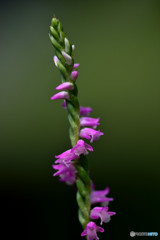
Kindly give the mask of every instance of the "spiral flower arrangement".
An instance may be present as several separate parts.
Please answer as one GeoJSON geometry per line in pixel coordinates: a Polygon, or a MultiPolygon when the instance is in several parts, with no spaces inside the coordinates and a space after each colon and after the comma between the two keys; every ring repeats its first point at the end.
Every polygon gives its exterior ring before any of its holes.
{"type": "Polygon", "coordinates": [[[78,207],[78,217],[83,230],[81,237],[86,236],[88,240],[98,240],[99,238],[96,232],[104,232],[103,228],[97,225],[94,221],[100,218],[100,225],[101,225],[110,221],[111,216],[115,215],[115,212],[109,211],[108,203],[114,199],[106,196],[109,194],[109,188],[102,190],[95,190],[95,187],[89,176],[87,155],[93,150],[92,146],[85,142],[84,139],[89,140],[91,143],[98,140],[104,133],[96,129],[100,125],[99,118],[95,118],[89,117],[92,111],[91,107],[86,107],[80,106],[78,99],[78,90],[76,85],[76,81],[78,77],[78,69],[79,63],[74,63],[73,53],[75,48],[75,46],[71,44],[63,30],[61,22],[55,17],[52,17],[51,23],[49,37],[55,49],[55,55],[53,58],[55,65],[60,70],[61,84],[55,88],[59,91],[59,92],[52,96],[51,100],[63,99],[62,107],[68,111],[68,119],[70,124],[69,135],[71,142],[71,148],[68,150],[60,154],[55,156],[56,159],[53,165],[53,169],[56,170],[53,176],[59,176],[60,181],[64,182],[69,185],[76,184],[77,188],[76,196],[78,207]]]}

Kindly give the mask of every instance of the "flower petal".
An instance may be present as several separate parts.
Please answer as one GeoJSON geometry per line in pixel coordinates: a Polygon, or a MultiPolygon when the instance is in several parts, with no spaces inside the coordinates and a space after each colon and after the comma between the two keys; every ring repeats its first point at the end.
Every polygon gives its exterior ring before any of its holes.
{"type": "Polygon", "coordinates": [[[79,63],[75,63],[73,66],[73,70],[77,68],[80,64],[79,63]]]}
{"type": "Polygon", "coordinates": [[[73,90],[74,87],[72,83],[70,82],[65,82],[61,84],[54,89],[58,90],[73,90]]]}
{"type": "Polygon", "coordinates": [[[97,226],[97,231],[103,233],[104,231],[105,230],[101,227],[97,226]]]}
{"type": "Polygon", "coordinates": [[[86,107],[80,106],[80,115],[83,116],[89,116],[92,111],[92,108],[88,107],[86,107]]]}
{"type": "Polygon", "coordinates": [[[69,100],[69,96],[68,92],[64,91],[62,91],[56,94],[51,97],[51,100],[64,99],[65,99],[69,100]]]}
{"type": "Polygon", "coordinates": [[[73,81],[77,81],[75,80],[77,79],[79,74],[78,71],[72,71],[70,77],[73,81]]]}

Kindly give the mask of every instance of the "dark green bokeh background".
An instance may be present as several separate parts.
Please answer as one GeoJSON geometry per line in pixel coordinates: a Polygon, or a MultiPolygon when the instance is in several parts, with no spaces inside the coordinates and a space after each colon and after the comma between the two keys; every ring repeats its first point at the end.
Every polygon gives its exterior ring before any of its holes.
{"type": "Polygon", "coordinates": [[[2,1],[0,27],[1,31],[0,46],[0,76],[1,140],[1,158],[0,175],[2,220],[7,229],[5,233],[5,239],[9,239],[9,233],[13,237],[24,239],[80,239],[80,230],[77,218],[77,208],[75,198],[75,189],[66,186],[57,179],[52,177],[53,171],[51,166],[54,160],[54,155],[62,152],[70,147],[68,135],[68,127],[67,114],[61,107],[61,101],[53,102],[49,99],[55,92],[54,88],[60,83],[59,73],[52,61],[54,50],[48,37],[48,31],[51,18],[54,13],[61,20],[70,40],[76,45],[75,60],[80,62],[78,84],[80,101],[81,105],[94,107],[93,117],[101,116],[101,129],[105,134],[98,143],[93,144],[95,152],[89,155],[91,174],[98,189],[103,189],[108,185],[111,189],[110,195],[116,200],[110,205],[110,209],[117,212],[117,216],[113,217],[112,221],[106,225],[106,231],[100,239],[130,239],[130,231],[144,232],[151,231],[160,231],[159,222],[159,181],[160,153],[159,149],[160,137],[160,66],[160,5],[158,0],[130,1],[54,1],[33,1],[2,1]]]}

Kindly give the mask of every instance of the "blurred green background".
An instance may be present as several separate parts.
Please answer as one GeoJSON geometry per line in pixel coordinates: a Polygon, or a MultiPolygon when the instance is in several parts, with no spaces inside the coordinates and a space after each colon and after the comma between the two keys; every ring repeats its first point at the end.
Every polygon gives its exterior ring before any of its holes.
{"type": "Polygon", "coordinates": [[[102,189],[109,185],[111,190],[110,196],[115,197],[115,202],[110,204],[110,209],[118,213],[106,227],[106,231],[100,239],[130,239],[130,231],[144,232],[151,231],[160,232],[159,215],[159,204],[160,200],[159,183],[160,153],[159,149],[160,139],[160,66],[160,2],[155,0],[115,1],[76,1],[50,0],[40,1],[33,0],[31,1],[1,1],[0,13],[0,27],[1,31],[0,44],[0,107],[1,111],[0,126],[0,144],[1,148],[0,177],[2,218],[4,226],[7,226],[6,239],[10,236],[23,239],[80,239],[80,229],[77,217],[77,207],[75,197],[75,189],[66,186],[57,179],[52,177],[53,171],[51,166],[54,160],[54,155],[62,152],[70,147],[68,132],[68,124],[66,111],[61,108],[61,101],[50,101],[50,97],[57,91],[53,90],[60,82],[59,72],[55,67],[52,60],[54,50],[48,37],[49,26],[53,13],[61,20],[70,41],[76,45],[75,56],[76,62],[80,62],[78,84],[80,105],[89,106],[94,109],[92,117],[101,117],[101,124],[100,128],[105,134],[99,142],[93,144],[94,152],[89,156],[91,176],[98,189],[102,189]]]}

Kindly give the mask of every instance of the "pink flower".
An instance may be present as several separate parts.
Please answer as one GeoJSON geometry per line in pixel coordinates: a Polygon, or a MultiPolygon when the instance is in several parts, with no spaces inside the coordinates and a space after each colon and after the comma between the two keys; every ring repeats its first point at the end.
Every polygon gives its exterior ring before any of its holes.
{"type": "Polygon", "coordinates": [[[87,155],[88,153],[88,151],[86,150],[93,151],[93,149],[90,145],[86,143],[82,140],[78,140],[76,145],[72,148],[71,152],[78,156],[80,156],[82,154],[87,155]]]}
{"type": "Polygon", "coordinates": [[[94,141],[95,141],[99,140],[100,136],[105,134],[101,132],[100,131],[99,129],[98,131],[90,128],[85,128],[81,130],[80,133],[80,137],[83,138],[89,139],[91,143],[94,141]]]}
{"type": "Polygon", "coordinates": [[[53,167],[55,170],[59,170],[53,175],[56,176],[60,176],[60,181],[63,181],[70,185],[74,184],[75,182],[76,173],[77,173],[76,169],[73,164],[74,163],[73,159],[74,160],[78,159],[81,154],[85,154],[84,155],[88,154],[88,151],[93,151],[93,149],[90,145],[86,143],[82,140],[79,140],[75,146],[71,149],[68,150],[54,157],[58,159],[54,162],[58,165],[53,165],[53,167]]]}
{"type": "Polygon", "coordinates": [[[91,203],[91,204],[95,204],[100,203],[107,205],[108,203],[109,202],[114,200],[113,198],[109,198],[105,196],[109,193],[109,189],[108,187],[103,190],[101,190],[95,191],[93,187],[91,193],[90,197],[91,203]]]}
{"type": "Polygon", "coordinates": [[[65,99],[69,100],[69,96],[68,92],[64,91],[62,91],[56,94],[51,97],[51,100],[64,99],[65,99]]]}
{"type": "Polygon", "coordinates": [[[73,70],[77,68],[80,64],[79,63],[75,63],[73,66],[73,70]]]}
{"type": "Polygon", "coordinates": [[[72,160],[78,159],[78,156],[74,154],[75,153],[70,151],[73,149],[70,149],[66,151],[59,155],[55,155],[55,158],[59,158],[54,162],[57,163],[61,163],[67,166],[68,166],[70,165],[72,160]]]}
{"type": "Polygon", "coordinates": [[[61,84],[54,89],[58,90],[73,90],[74,87],[72,83],[70,82],[65,82],[61,84]]]}
{"type": "Polygon", "coordinates": [[[87,155],[88,153],[88,151],[93,151],[93,149],[90,145],[86,143],[82,140],[78,140],[76,145],[73,148],[66,151],[59,155],[56,155],[55,158],[59,158],[54,162],[57,163],[61,163],[67,166],[69,166],[70,165],[72,160],[78,159],[81,154],[87,155]]]}
{"type": "Polygon", "coordinates": [[[101,119],[99,118],[95,119],[97,118],[85,117],[81,117],[80,120],[80,126],[83,127],[89,126],[95,128],[99,125],[100,125],[99,120],[101,119]]]}
{"type": "Polygon", "coordinates": [[[86,107],[80,106],[80,115],[83,116],[89,116],[92,111],[92,108],[88,107],[86,107]]]}
{"type": "Polygon", "coordinates": [[[98,226],[93,222],[89,222],[86,227],[85,229],[81,234],[82,237],[87,235],[87,240],[99,240],[98,235],[97,237],[97,232],[102,232],[103,234],[104,230],[104,229],[98,226]]]}
{"type": "Polygon", "coordinates": [[[52,165],[52,166],[55,170],[59,170],[52,176],[58,176],[60,177],[60,181],[65,182],[67,183],[65,184],[72,185],[75,183],[76,179],[76,175],[77,171],[75,167],[71,164],[68,166],[67,166],[63,164],[59,164],[57,165],[52,165]]]}
{"type": "Polygon", "coordinates": [[[101,226],[103,222],[106,223],[110,221],[110,218],[111,216],[116,214],[117,213],[108,211],[109,208],[105,206],[106,207],[96,207],[92,209],[90,217],[92,218],[90,219],[96,219],[100,218],[101,220],[101,224],[100,222],[101,226]]]}
{"type": "Polygon", "coordinates": [[[78,77],[78,73],[79,75],[78,71],[72,71],[70,77],[73,81],[77,81],[76,80],[78,77]]]}

